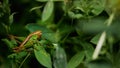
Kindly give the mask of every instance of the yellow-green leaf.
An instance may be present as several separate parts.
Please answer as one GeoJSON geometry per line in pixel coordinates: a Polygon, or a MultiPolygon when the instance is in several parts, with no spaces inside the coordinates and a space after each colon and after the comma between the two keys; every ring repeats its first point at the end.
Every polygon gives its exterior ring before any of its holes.
{"type": "Polygon", "coordinates": [[[34,45],[35,50],[34,48],[34,50],[35,56],[39,63],[48,68],[52,68],[52,64],[50,55],[47,53],[43,46],[39,45],[34,45]]]}
{"type": "Polygon", "coordinates": [[[53,44],[55,48],[55,50],[53,56],[53,64],[54,68],[66,68],[67,65],[66,54],[63,48],[61,47],[57,44],[53,44]]]}
{"type": "Polygon", "coordinates": [[[54,5],[53,1],[48,1],[45,6],[42,14],[42,21],[44,22],[48,20],[51,16],[53,12],[54,6],[54,5]]]}
{"type": "Polygon", "coordinates": [[[84,58],[84,51],[80,52],[73,56],[69,62],[67,66],[67,68],[75,68],[81,63],[84,58]]]}

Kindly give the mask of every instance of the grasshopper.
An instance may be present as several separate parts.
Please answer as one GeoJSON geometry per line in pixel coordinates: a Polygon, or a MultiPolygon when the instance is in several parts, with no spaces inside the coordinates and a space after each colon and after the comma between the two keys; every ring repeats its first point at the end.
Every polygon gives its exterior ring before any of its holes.
{"type": "Polygon", "coordinates": [[[42,32],[40,31],[36,31],[28,35],[26,39],[17,47],[13,48],[14,53],[15,52],[19,52],[26,49],[27,48],[32,47],[30,46],[34,45],[35,42],[39,39],[40,39],[40,38],[42,34],[42,32]]]}

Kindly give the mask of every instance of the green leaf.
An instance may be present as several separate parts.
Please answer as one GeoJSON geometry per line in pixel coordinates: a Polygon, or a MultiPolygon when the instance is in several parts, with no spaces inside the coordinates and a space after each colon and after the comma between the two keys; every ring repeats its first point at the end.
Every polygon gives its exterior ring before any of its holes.
{"type": "Polygon", "coordinates": [[[35,45],[34,48],[35,48],[34,51],[35,56],[39,63],[48,68],[52,68],[52,64],[50,55],[47,53],[43,46],[39,45],[35,45]]]}
{"type": "Polygon", "coordinates": [[[71,11],[68,11],[68,14],[70,18],[74,18],[75,15],[76,14],[71,11]]]}
{"type": "Polygon", "coordinates": [[[68,11],[68,16],[69,14],[70,18],[77,19],[79,19],[84,16],[81,14],[76,14],[71,11],[68,11]]]}
{"type": "Polygon", "coordinates": [[[25,27],[31,32],[35,32],[33,31],[41,30],[42,32],[42,37],[52,42],[58,42],[58,40],[56,40],[55,35],[52,31],[44,26],[42,26],[35,24],[29,24],[25,27]]]}
{"type": "MultiPolygon", "coordinates": [[[[76,24],[76,29],[79,33],[82,29],[82,32],[91,33],[91,34],[95,33],[99,33],[106,29],[106,25],[103,23],[105,22],[107,18],[106,17],[98,16],[100,17],[96,17],[89,19],[91,20],[87,19],[82,19],[78,21],[80,22],[76,24]]],[[[81,35],[81,34],[80,33],[80,35],[81,35]]]]}
{"type": "Polygon", "coordinates": [[[87,67],[88,65],[88,68],[113,68],[113,67],[110,61],[103,59],[96,59],[98,60],[94,60],[89,63],[88,63],[87,67]]]}
{"type": "Polygon", "coordinates": [[[48,1],[45,6],[42,14],[42,21],[44,22],[48,20],[51,16],[53,13],[54,8],[54,4],[53,1],[48,1]]]}
{"type": "Polygon", "coordinates": [[[86,60],[89,61],[93,58],[92,57],[94,50],[93,46],[89,43],[85,42],[80,42],[80,43],[84,49],[86,57],[86,60]]]}
{"type": "Polygon", "coordinates": [[[9,20],[10,26],[13,22],[13,18],[14,14],[17,14],[15,12],[13,13],[9,16],[9,20]]]}
{"type": "Polygon", "coordinates": [[[55,50],[53,56],[54,68],[66,68],[67,66],[66,54],[63,48],[61,47],[57,44],[53,44],[55,48],[55,50]]]}
{"type": "Polygon", "coordinates": [[[15,53],[8,55],[8,58],[14,59],[18,59],[18,60],[26,56],[27,54],[27,52],[25,51],[20,51],[22,52],[15,53]]]}
{"type": "Polygon", "coordinates": [[[67,68],[75,68],[83,61],[84,57],[84,51],[83,51],[81,52],[80,52],[73,56],[68,63],[67,68]]]}
{"type": "Polygon", "coordinates": [[[17,37],[16,39],[22,42],[25,40],[25,37],[17,37]]]}
{"type": "Polygon", "coordinates": [[[92,44],[97,44],[101,34],[98,34],[92,38],[90,42],[94,43],[92,44]]]}
{"type": "Polygon", "coordinates": [[[105,8],[106,1],[104,0],[94,0],[91,6],[92,9],[93,7],[92,13],[94,13],[96,15],[100,14],[105,8]]]}
{"type": "Polygon", "coordinates": [[[42,8],[42,6],[36,6],[38,7],[34,7],[30,9],[30,13],[31,12],[34,10],[42,8]]]}
{"type": "Polygon", "coordinates": [[[10,41],[11,40],[6,39],[2,39],[3,42],[10,48],[16,47],[14,46],[18,44],[17,43],[14,39],[10,41]]]}

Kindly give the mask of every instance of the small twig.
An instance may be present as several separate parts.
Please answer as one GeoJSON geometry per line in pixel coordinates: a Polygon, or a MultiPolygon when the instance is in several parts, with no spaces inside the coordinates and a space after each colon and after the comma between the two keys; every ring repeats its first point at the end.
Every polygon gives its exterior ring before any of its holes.
{"type": "Polygon", "coordinates": [[[21,68],[26,60],[30,55],[30,51],[25,58],[21,63],[19,67],[17,68],[21,68]]]}
{"type": "MultiPolygon", "coordinates": [[[[98,56],[103,45],[106,38],[106,31],[103,31],[103,32],[100,37],[96,47],[94,52],[93,55],[93,59],[96,59],[98,56]]],[[[107,23],[108,28],[111,24],[114,18],[115,14],[115,12],[113,12],[110,16],[107,22],[107,23]]]]}
{"type": "Polygon", "coordinates": [[[95,50],[93,55],[93,59],[96,59],[98,56],[101,49],[106,37],[106,32],[104,31],[101,35],[99,40],[97,44],[97,46],[95,50]]]}
{"type": "Polygon", "coordinates": [[[8,35],[9,38],[16,41],[18,44],[22,44],[21,43],[18,39],[17,41],[18,37],[13,35],[8,35]]]}

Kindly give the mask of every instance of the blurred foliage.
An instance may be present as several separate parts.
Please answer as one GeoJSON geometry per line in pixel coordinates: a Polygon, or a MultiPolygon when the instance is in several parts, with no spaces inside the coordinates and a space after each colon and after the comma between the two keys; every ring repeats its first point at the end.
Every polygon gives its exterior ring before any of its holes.
{"type": "MultiPolygon", "coordinates": [[[[0,29],[1,27],[0,34],[0,68],[35,68],[33,67],[40,68],[120,68],[120,58],[119,60],[120,54],[120,26],[119,28],[120,22],[120,11],[120,0],[1,0],[0,3],[0,29]],[[14,52],[14,48],[19,46],[25,39],[28,35],[36,31],[42,31],[42,35],[40,39],[35,39],[33,38],[32,44],[28,44],[31,46],[22,50],[24,51],[17,52],[14,52]],[[94,58],[94,53],[96,53],[96,49],[99,45],[100,40],[103,33],[104,31],[106,34],[104,38],[101,39],[104,40],[99,52],[98,51],[98,55],[95,60],[94,58]]],[[[31,42],[29,39],[28,42],[30,41],[31,42]]]]}

